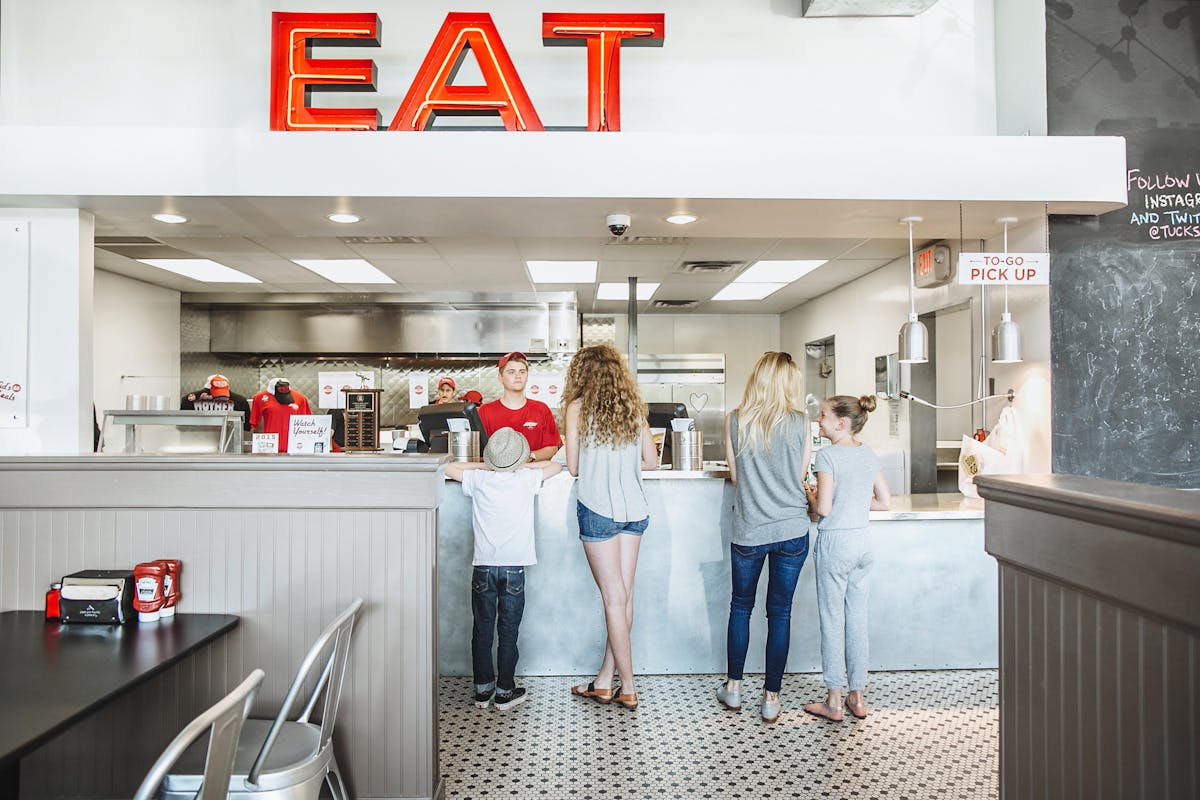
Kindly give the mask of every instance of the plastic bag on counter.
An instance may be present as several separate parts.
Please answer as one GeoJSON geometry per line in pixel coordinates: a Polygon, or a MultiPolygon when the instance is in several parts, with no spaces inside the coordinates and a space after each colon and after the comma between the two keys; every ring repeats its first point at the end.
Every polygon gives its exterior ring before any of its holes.
{"type": "Polygon", "coordinates": [[[973,480],[978,474],[1016,474],[1024,471],[1024,443],[1017,414],[1010,405],[1003,409],[993,430],[982,443],[964,435],[959,460],[959,490],[966,497],[978,500],[979,496],[973,480]]]}

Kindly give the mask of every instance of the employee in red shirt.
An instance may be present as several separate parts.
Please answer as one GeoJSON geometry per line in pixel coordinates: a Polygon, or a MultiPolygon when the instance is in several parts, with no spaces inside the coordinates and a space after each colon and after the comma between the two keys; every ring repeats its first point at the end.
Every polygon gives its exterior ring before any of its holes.
{"type": "Polygon", "coordinates": [[[278,434],[278,446],[280,454],[287,452],[288,439],[290,427],[290,418],[294,415],[311,415],[310,403],[304,395],[291,389],[289,379],[280,378],[275,381],[273,393],[260,392],[255,398],[251,411],[251,427],[256,431],[278,434]]]}
{"type": "Polygon", "coordinates": [[[504,391],[500,399],[479,406],[479,414],[485,433],[489,436],[499,428],[510,427],[522,433],[530,444],[530,461],[543,461],[551,459],[561,447],[563,443],[551,410],[545,403],[525,398],[525,388],[528,377],[528,358],[520,352],[512,352],[502,357],[498,362],[499,376],[504,391]]]}

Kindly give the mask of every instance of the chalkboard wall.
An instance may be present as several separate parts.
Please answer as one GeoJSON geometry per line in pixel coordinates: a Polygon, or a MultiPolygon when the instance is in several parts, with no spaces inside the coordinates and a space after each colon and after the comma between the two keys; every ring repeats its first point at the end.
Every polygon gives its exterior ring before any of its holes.
{"type": "Polygon", "coordinates": [[[1174,21],[1163,15],[1181,6],[1154,1],[1125,4],[1104,0],[1047,4],[1048,118],[1051,134],[1097,134],[1126,136],[1129,207],[1098,217],[1052,217],[1050,225],[1051,274],[1052,464],[1054,472],[1079,474],[1174,487],[1200,487],[1200,229],[1200,7],[1174,21]]]}

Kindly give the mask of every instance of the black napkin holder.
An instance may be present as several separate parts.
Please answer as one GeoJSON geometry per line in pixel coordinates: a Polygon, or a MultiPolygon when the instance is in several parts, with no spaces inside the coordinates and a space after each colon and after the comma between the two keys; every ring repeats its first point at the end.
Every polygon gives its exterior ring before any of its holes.
{"type": "Polygon", "coordinates": [[[61,623],[123,624],[137,619],[132,606],[135,589],[133,572],[129,570],[83,570],[63,577],[62,582],[62,595],[59,602],[61,623]],[[107,597],[96,599],[68,599],[73,592],[73,587],[91,593],[98,591],[107,597]]]}

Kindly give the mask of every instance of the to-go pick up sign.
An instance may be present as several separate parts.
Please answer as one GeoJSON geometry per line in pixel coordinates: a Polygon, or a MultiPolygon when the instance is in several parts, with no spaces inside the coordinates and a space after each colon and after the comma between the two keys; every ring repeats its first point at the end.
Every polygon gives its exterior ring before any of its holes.
{"type": "Polygon", "coordinates": [[[960,253],[958,263],[958,283],[966,284],[1046,285],[1049,281],[1049,253],[960,253]]]}

